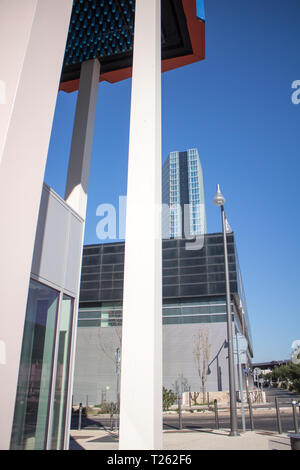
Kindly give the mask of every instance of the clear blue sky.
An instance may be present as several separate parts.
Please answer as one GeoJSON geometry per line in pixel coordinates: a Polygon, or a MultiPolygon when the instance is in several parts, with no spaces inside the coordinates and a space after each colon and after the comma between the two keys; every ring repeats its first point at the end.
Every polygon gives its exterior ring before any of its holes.
{"type": "MultiPolygon", "coordinates": [[[[300,0],[206,0],[206,60],[163,75],[163,136],[162,153],[164,161],[170,151],[198,147],[204,172],[208,231],[217,232],[221,230],[220,212],[211,202],[218,182],[227,200],[226,209],[230,224],[235,233],[251,323],[254,347],[254,362],[284,359],[290,357],[292,340],[300,339],[300,310],[299,293],[300,271],[300,213],[298,200],[300,168],[300,106],[292,103],[292,82],[300,79],[300,0]]],[[[119,195],[126,195],[131,79],[116,84],[100,83],[89,193],[85,243],[97,243],[96,228],[99,219],[96,215],[96,208],[102,203],[118,204],[119,195]]],[[[76,94],[59,93],[45,178],[46,182],[63,197],[76,101],[76,94]]]]}

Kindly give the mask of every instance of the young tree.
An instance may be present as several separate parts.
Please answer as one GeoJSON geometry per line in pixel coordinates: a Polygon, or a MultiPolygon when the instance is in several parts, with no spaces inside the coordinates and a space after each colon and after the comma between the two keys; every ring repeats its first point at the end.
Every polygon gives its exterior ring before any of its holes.
{"type": "Polygon", "coordinates": [[[198,392],[194,392],[192,393],[191,394],[191,398],[193,401],[194,405],[197,405],[197,399],[200,393],[198,392]]]}
{"type": "MultiPolygon", "coordinates": [[[[116,373],[116,399],[117,405],[119,408],[120,390],[120,354],[122,342],[122,332],[121,319],[113,317],[113,311],[110,311],[108,315],[112,317],[103,320],[104,325],[100,323],[98,327],[97,335],[98,337],[97,346],[106,356],[114,365],[116,373]],[[110,333],[108,336],[107,332],[107,327],[109,327],[110,333]]],[[[106,401],[106,391],[102,389],[102,393],[101,402],[106,401]]]]}
{"type": "MultiPolygon", "coordinates": [[[[122,327],[119,319],[114,318],[112,319],[108,319],[107,322],[109,321],[109,325],[105,325],[110,327],[111,335],[104,335],[107,333],[106,329],[101,324],[98,328],[97,336],[98,336],[97,346],[107,357],[111,361],[115,364],[116,360],[116,348],[121,349],[122,339],[122,327]]],[[[113,312],[109,312],[110,314],[113,312]]]]}
{"type": "Polygon", "coordinates": [[[176,399],[176,395],[175,394],[172,390],[167,390],[164,386],[163,388],[163,411],[167,411],[170,407],[171,406],[175,403],[176,399]]]}
{"type": "Polygon", "coordinates": [[[205,402],[206,390],[206,384],[208,372],[208,368],[210,357],[211,343],[210,345],[209,334],[207,327],[200,326],[197,332],[194,336],[194,340],[193,355],[199,377],[200,377],[202,389],[203,403],[205,402]]]}

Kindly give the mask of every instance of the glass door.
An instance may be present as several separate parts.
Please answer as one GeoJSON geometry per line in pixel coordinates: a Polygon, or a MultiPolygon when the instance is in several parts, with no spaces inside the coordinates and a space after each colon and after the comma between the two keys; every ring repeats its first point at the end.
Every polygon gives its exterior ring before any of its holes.
{"type": "Polygon", "coordinates": [[[69,372],[70,356],[72,329],[73,318],[74,300],[70,297],[64,294],[61,305],[60,320],[57,339],[58,343],[56,376],[53,409],[51,436],[51,449],[55,450],[59,450],[63,448],[65,430],[65,426],[67,406],[68,382],[69,372]]]}

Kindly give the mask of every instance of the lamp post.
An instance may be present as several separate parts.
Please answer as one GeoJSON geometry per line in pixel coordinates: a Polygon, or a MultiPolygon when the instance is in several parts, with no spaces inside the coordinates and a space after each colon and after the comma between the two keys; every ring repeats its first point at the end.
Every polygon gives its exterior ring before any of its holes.
{"type": "Polygon", "coordinates": [[[233,342],[232,325],[231,302],[228,259],[227,243],[226,226],[226,217],[224,208],[225,200],[218,183],[216,194],[214,198],[214,204],[221,207],[222,223],[224,246],[225,282],[226,280],[226,299],[227,321],[228,358],[229,370],[229,381],[230,403],[230,421],[231,427],[230,436],[235,436],[239,435],[238,431],[237,420],[236,395],[234,364],[233,342]]]}
{"type": "Polygon", "coordinates": [[[119,420],[120,400],[120,365],[121,361],[120,352],[120,348],[117,348],[115,351],[116,374],[117,379],[116,392],[116,402],[117,400],[116,407],[117,405],[116,414],[116,424],[115,428],[119,434],[119,420]]]}
{"type": "Polygon", "coordinates": [[[236,351],[238,366],[239,383],[240,395],[241,404],[242,424],[243,432],[246,432],[245,409],[244,406],[244,401],[243,380],[242,373],[241,360],[241,356],[246,353],[245,349],[240,350],[240,338],[241,338],[238,333],[237,333],[235,337],[236,341],[236,351]]]}

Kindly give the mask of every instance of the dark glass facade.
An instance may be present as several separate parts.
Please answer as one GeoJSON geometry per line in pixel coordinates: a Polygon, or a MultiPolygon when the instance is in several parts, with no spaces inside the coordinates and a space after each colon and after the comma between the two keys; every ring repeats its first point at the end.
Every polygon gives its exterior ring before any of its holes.
{"type": "MultiPolygon", "coordinates": [[[[201,248],[196,248],[196,241],[185,239],[166,239],[162,241],[163,253],[163,302],[164,308],[163,315],[165,324],[173,321],[165,318],[167,305],[191,302],[198,302],[198,313],[204,312],[203,307],[199,310],[201,305],[223,303],[222,317],[216,317],[214,321],[226,321],[226,293],[224,263],[224,249],[222,233],[204,234],[201,248]]],[[[85,309],[96,308],[107,308],[111,305],[118,305],[122,310],[124,267],[124,242],[84,246],[83,257],[80,296],[80,313],[85,309]]],[[[242,280],[234,238],[234,234],[230,231],[227,235],[231,300],[238,328],[248,338],[250,350],[252,341],[242,280]]],[[[184,319],[174,318],[174,323],[188,322],[188,316],[184,319]]],[[[94,318],[95,324],[99,323],[100,318],[94,318]]],[[[200,320],[190,318],[191,322],[200,320]]],[[[211,315],[219,312],[211,311],[211,315]]],[[[205,321],[204,315],[200,321],[205,321]]],[[[213,310],[217,310],[214,305],[213,310]]],[[[119,325],[122,320],[118,320],[119,325]]]]}
{"type": "MultiPolygon", "coordinates": [[[[192,245],[191,241],[182,239],[163,240],[163,297],[164,303],[172,300],[198,298],[225,295],[224,249],[222,234],[206,234],[204,238],[204,245],[201,249],[193,250],[186,249],[187,243],[192,245]]],[[[91,307],[103,302],[109,302],[122,301],[123,295],[124,253],[124,242],[118,243],[84,246],[80,296],[80,307],[91,307]]],[[[234,236],[231,232],[227,236],[230,277],[231,294],[238,294],[237,269],[236,254],[234,240],[234,236]]]]}

